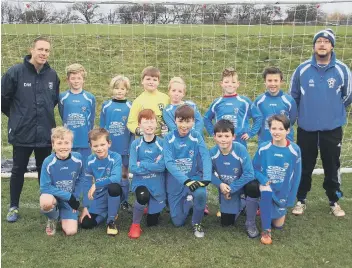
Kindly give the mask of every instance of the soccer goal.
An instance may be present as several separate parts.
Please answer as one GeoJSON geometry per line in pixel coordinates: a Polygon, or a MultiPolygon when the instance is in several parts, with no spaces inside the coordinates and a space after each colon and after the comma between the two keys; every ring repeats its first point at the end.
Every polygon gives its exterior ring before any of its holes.
{"type": "MultiPolygon", "coordinates": [[[[117,74],[122,74],[130,78],[132,85],[128,98],[132,100],[141,93],[140,76],[143,68],[150,65],[158,67],[161,71],[160,91],[167,92],[168,81],[175,76],[182,76],[188,85],[186,98],[195,102],[203,114],[214,99],[222,94],[219,84],[223,68],[231,66],[238,70],[240,83],[239,94],[245,95],[253,99],[265,90],[262,76],[263,68],[271,66],[279,67],[284,73],[284,91],[288,90],[290,77],[298,65],[312,56],[312,40],[315,33],[320,29],[331,28],[336,36],[336,57],[352,69],[352,1],[237,1],[233,3],[212,0],[196,1],[159,1],[83,1],[51,0],[33,1],[10,0],[1,2],[2,14],[2,59],[1,70],[2,74],[11,66],[22,61],[33,39],[39,35],[49,36],[52,41],[52,51],[48,62],[59,74],[61,81],[61,91],[66,89],[64,69],[69,64],[80,63],[87,69],[88,75],[85,88],[97,97],[97,116],[100,112],[101,103],[110,97],[108,86],[110,79],[117,74]]],[[[352,172],[352,114],[350,106],[347,111],[348,122],[344,129],[343,150],[341,156],[342,172],[352,172]]],[[[2,159],[12,157],[12,148],[7,142],[7,118],[2,114],[2,159]]],[[[249,149],[252,155],[257,147],[256,140],[249,142],[249,149]]],[[[318,160],[316,173],[322,173],[321,164],[318,160]]],[[[62,124],[57,112],[57,123],[62,124]]],[[[207,143],[212,144],[212,138],[207,138],[207,143]]]]}

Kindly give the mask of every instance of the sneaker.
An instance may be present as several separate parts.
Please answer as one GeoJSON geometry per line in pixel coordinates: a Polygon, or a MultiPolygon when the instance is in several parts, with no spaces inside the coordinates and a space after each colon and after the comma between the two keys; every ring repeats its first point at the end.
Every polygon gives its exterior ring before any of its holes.
{"type": "Polygon", "coordinates": [[[251,225],[250,225],[246,227],[246,231],[249,238],[254,238],[258,237],[260,233],[255,224],[251,225]]]}
{"type": "Polygon", "coordinates": [[[267,245],[268,245],[272,244],[271,231],[272,230],[266,230],[262,232],[261,240],[260,240],[262,244],[267,245]]]}
{"type": "Polygon", "coordinates": [[[118,233],[118,229],[116,225],[115,221],[110,221],[107,226],[107,234],[112,236],[116,236],[118,233]]]}
{"type": "Polygon", "coordinates": [[[194,235],[198,238],[203,238],[205,234],[204,231],[204,230],[201,224],[194,224],[193,227],[194,235]]]}
{"type": "Polygon", "coordinates": [[[338,203],[335,202],[333,206],[330,206],[331,211],[329,212],[332,214],[337,217],[341,217],[345,216],[345,211],[341,209],[341,208],[338,203]]]}
{"type": "Polygon", "coordinates": [[[122,204],[121,202],[120,208],[121,206],[122,211],[129,212],[127,213],[132,213],[133,209],[131,205],[126,201],[125,200],[122,204]]]}
{"type": "Polygon", "coordinates": [[[138,239],[141,235],[142,229],[140,228],[140,224],[132,224],[129,231],[128,236],[129,238],[134,239],[138,239]]]}
{"type": "Polygon", "coordinates": [[[18,207],[11,207],[8,212],[7,217],[7,221],[10,222],[16,222],[18,220],[19,216],[19,212],[18,207]]]}
{"type": "Polygon", "coordinates": [[[221,212],[219,210],[216,214],[216,215],[219,219],[221,216],[221,212]]]}
{"type": "Polygon", "coordinates": [[[301,201],[298,201],[292,211],[292,214],[297,215],[301,215],[303,214],[305,209],[306,209],[306,204],[301,203],[301,201]]]}
{"type": "Polygon", "coordinates": [[[209,215],[210,214],[209,209],[207,204],[204,210],[204,215],[209,215]]]}
{"type": "Polygon", "coordinates": [[[46,227],[46,231],[45,229],[47,235],[50,236],[54,236],[56,232],[57,222],[57,220],[55,219],[48,219],[46,227]]]}

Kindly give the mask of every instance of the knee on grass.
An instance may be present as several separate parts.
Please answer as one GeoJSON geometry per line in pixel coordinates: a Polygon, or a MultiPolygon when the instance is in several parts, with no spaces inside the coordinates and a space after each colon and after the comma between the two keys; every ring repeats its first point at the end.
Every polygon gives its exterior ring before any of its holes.
{"type": "Polygon", "coordinates": [[[77,220],[62,220],[61,225],[62,225],[62,229],[66,236],[71,236],[76,234],[78,230],[78,224],[77,220]]]}

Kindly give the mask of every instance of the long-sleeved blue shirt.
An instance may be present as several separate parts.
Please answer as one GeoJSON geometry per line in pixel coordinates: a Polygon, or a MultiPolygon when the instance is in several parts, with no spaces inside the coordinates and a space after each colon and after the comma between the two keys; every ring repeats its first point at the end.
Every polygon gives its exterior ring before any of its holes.
{"type": "Polygon", "coordinates": [[[64,160],[57,158],[55,153],[53,153],[46,158],[43,163],[42,168],[40,182],[40,192],[43,194],[50,194],[64,201],[68,201],[72,194],[78,199],[80,194],[80,190],[84,182],[83,165],[82,157],[79,153],[75,152],[71,152],[70,156],[64,160]]]}
{"type": "Polygon", "coordinates": [[[294,205],[295,200],[301,177],[301,152],[299,147],[295,143],[287,141],[287,147],[280,147],[276,146],[271,142],[265,142],[260,145],[253,159],[253,165],[256,179],[263,185],[270,181],[270,185],[273,192],[273,201],[280,207],[289,207],[294,205]]]}
{"type": "Polygon", "coordinates": [[[217,145],[210,150],[210,154],[212,161],[213,170],[212,179],[212,183],[218,187],[223,183],[229,185],[231,189],[231,193],[237,192],[245,186],[250,181],[254,180],[254,173],[251,159],[247,150],[243,145],[237,142],[233,142],[231,151],[228,155],[223,155],[220,149],[217,145]]]}
{"type": "Polygon", "coordinates": [[[111,150],[120,154],[121,155],[128,155],[131,142],[132,138],[132,134],[127,127],[127,122],[131,106],[131,103],[126,100],[116,100],[108,100],[103,103],[100,115],[100,127],[104,128],[109,131],[112,143],[111,150]]]}
{"type": "Polygon", "coordinates": [[[205,143],[200,133],[192,129],[186,136],[182,137],[179,134],[177,130],[176,130],[166,134],[164,141],[164,157],[167,170],[167,176],[166,189],[168,194],[177,195],[181,193],[185,187],[184,182],[189,179],[194,180],[211,181],[212,167],[210,155],[205,143]]]}
{"type": "Polygon", "coordinates": [[[155,199],[159,201],[162,201],[166,199],[165,184],[165,165],[163,153],[163,140],[160,138],[155,136],[151,142],[146,142],[143,137],[138,138],[132,142],[130,151],[129,170],[133,175],[132,184],[132,190],[134,191],[139,186],[143,186],[147,187],[150,192],[155,199]]]}
{"type": "MultiPolygon", "coordinates": [[[[120,183],[122,176],[122,160],[120,155],[115,152],[109,151],[107,157],[103,159],[99,159],[95,154],[90,155],[87,160],[86,173],[85,175],[93,179],[87,183],[91,184],[83,188],[88,190],[94,181],[96,188],[95,194],[95,198],[98,198],[106,194],[107,190],[107,186],[112,183],[120,183]]],[[[89,193],[84,193],[85,196],[89,193]]]]}
{"type": "Polygon", "coordinates": [[[352,79],[351,72],[347,65],[336,59],[335,53],[333,51],[330,62],[327,66],[319,66],[314,55],[311,59],[304,62],[298,66],[292,76],[290,86],[290,93],[297,103],[298,111],[298,117],[297,121],[299,127],[307,131],[321,131],[332,130],[338,127],[343,126],[346,122],[346,112],[345,108],[352,103],[352,79]]]}
{"type": "Polygon", "coordinates": [[[89,148],[88,135],[89,131],[94,127],[95,112],[96,100],[94,95],[84,90],[78,94],[74,94],[69,90],[65,91],[67,92],[60,93],[59,100],[59,110],[64,126],[73,131],[74,135],[73,148],[89,148]]]}
{"type": "Polygon", "coordinates": [[[292,141],[294,141],[294,131],[293,126],[296,120],[297,116],[297,107],[296,103],[293,98],[289,95],[280,90],[276,96],[272,96],[269,92],[264,92],[266,93],[260,95],[255,99],[254,104],[260,111],[262,113],[263,117],[262,125],[259,131],[258,136],[258,144],[261,144],[262,142],[269,141],[272,139],[269,129],[268,120],[272,115],[281,114],[285,115],[289,118],[291,127],[290,132],[287,137],[292,141]]]}
{"type": "Polygon", "coordinates": [[[222,119],[228,119],[234,124],[236,137],[237,142],[243,134],[247,133],[249,136],[251,138],[256,135],[260,128],[262,123],[262,116],[260,112],[256,106],[252,102],[248,97],[236,95],[232,95],[230,96],[225,96],[218,98],[213,102],[208,110],[204,116],[204,124],[207,131],[212,137],[214,135],[214,131],[213,118],[216,122],[222,119]],[[253,123],[251,128],[250,119],[253,119],[253,123]]]}
{"type": "MultiPolygon", "coordinates": [[[[176,130],[177,128],[175,121],[175,113],[176,109],[181,105],[177,105],[169,104],[163,111],[163,118],[165,122],[168,127],[168,130],[171,131],[176,130]]],[[[191,101],[185,101],[184,104],[186,104],[190,106],[194,109],[195,115],[195,123],[193,128],[197,131],[202,134],[204,125],[203,120],[203,118],[200,113],[195,103],[191,101]]]]}

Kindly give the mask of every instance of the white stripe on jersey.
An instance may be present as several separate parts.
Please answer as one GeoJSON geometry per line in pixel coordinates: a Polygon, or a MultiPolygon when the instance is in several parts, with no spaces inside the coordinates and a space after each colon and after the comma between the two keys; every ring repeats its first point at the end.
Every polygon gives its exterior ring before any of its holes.
{"type": "Polygon", "coordinates": [[[285,102],[289,107],[289,112],[291,110],[291,106],[292,106],[290,102],[288,100],[285,95],[282,95],[281,97],[284,103],[285,102]]]}
{"type": "Polygon", "coordinates": [[[49,167],[55,164],[57,159],[56,160],[56,156],[55,156],[52,161],[48,164],[47,169],[48,174],[50,174],[49,168],[51,168],[49,167]]]}
{"type": "Polygon", "coordinates": [[[288,147],[292,154],[293,154],[297,157],[298,157],[298,153],[297,152],[293,147],[290,143],[290,145],[288,147]]]}
{"type": "Polygon", "coordinates": [[[139,146],[140,148],[143,142],[143,138],[141,138],[139,143],[136,147],[136,152],[139,148],[139,146]]]}
{"type": "Polygon", "coordinates": [[[232,150],[231,154],[235,159],[240,161],[242,165],[243,163],[243,159],[241,158],[232,150]]]}
{"type": "Polygon", "coordinates": [[[105,109],[109,107],[112,103],[111,99],[106,105],[104,105],[102,109],[103,113],[105,113],[105,109]]]}
{"type": "Polygon", "coordinates": [[[61,98],[60,102],[63,106],[63,101],[67,98],[69,98],[67,97],[71,94],[68,92],[61,98]]]}
{"type": "Polygon", "coordinates": [[[88,161],[87,165],[88,163],[88,166],[92,164],[96,161],[96,157],[95,157],[90,161],[88,161]]]}
{"type": "Polygon", "coordinates": [[[115,163],[115,161],[112,157],[111,159],[109,154],[108,156],[108,160],[114,163],[115,163]]]}
{"type": "Polygon", "coordinates": [[[174,142],[175,138],[174,134],[170,140],[169,139],[169,143],[170,143],[174,142]]]}
{"type": "Polygon", "coordinates": [[[81,168],[82,166],[82,161],[81,160],[77,158],[72,155],[71,154],[71,158],[74,162],[79,163],[81,164],[81,168]]]}
{"type": "Polygon", "coordinates": [[[269,149],[271,147],[272,143],[271,142],[266,145],[260,148],[258,152],[260,156],[261,151],[263,151],[269,149]]]}
{"type": "Polygon", "coordinates": [[[92,99],[89,98],[86,94],[87,93],[83,93],[83,97],[91,103],[92,106],[92,101],[93,103],[92,99]]]}
{"type": "Polygon", "coordinates": [[[300,86],[300,90],[302,95],[305,95],[305,92],[302,86],[300,86]]]}
{"type": "Polygon", "coordinates": [[[215,155],[211,157],[211,159],[215,159],[219,157],[220,155],[220,150],[218,150],[215,155]]]}
{"type": "Polygon", "coordinates": [[[193,141],[197,142],[198,144],[198,139],[194,137],[190,134],[189,137],[190,140],[193,141]]]}
{"type": "Polygon", "coordinates": [[[211,110],[214,114],[215,112],[215,106],[224,98],[220,97],[222,98],[218,98],[220,99],[214,103],[212,109],[211,110]]]}
{"type": "Polygon", "coordinates": [[[249,107],[249,103],[245,100],[243,99],[239,96],[237,96],[237,99],[242,102],[244,102],[246,106],[246,110],[244,115],[243,117],[242,126],[240,127],[244,128],[244,124],[246,119],[249,107]]]}
{"type": "Polygon", "coordinates": [[[312,64],[307,64],[307,65],[303,67],[300,71],[300,76],[302,76],[305,71],[312,66],[310,65],[312,64]]]}
{"type": "Polygon", "coordinates": [[[167,109],[166,110],[167,112],[173,109],[173,105],[169,105],[171,106],[167,109]]]}
{"type": "Polygon", "coordinates": [[[157,140],[155,143],[160,150],[161,151],[163,151],[163,149],[158,142],[157,140]]]}
{"type": "Polygon", "coordinates": [[[343,99],[343,103],[344,102],[349,98],[352,93],[352,77],[350,69],[347,66],[347,65],[342,62],[338,60],[335,61],[339,64],[340,64],[345,67],[347,74],[348,78],[348,82],[346,90],[346,95],[343,99]]]}
{"type": "Polygon", "coordinates": [[[266,95],[265,94],[258,100],[257,105],[258,109],[259,108],[259,104],[263,102],[264,102],[265,98],[266,100],[266,95]]]}

